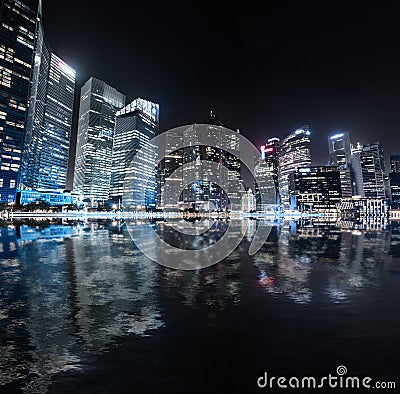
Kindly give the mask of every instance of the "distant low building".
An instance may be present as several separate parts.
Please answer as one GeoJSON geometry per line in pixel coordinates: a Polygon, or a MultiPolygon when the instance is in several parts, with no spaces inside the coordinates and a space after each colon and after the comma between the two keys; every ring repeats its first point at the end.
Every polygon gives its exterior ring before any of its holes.
{"type": "Polygon", "coordinates": [[[352,197],[354,198],[348,199],[343,199],[339,206],[342,216],[355,218],[358,219],[364,219],[382,217],[388,217],[389,213],[389,200],[384,198],[368,198],[357,196],[352,197]]]}
{"type": "Polygon", "coordinates": [[[39,200],[44,201],[50,204],[50,206],[62,206],[72,204],[83,205],[81,196],[76,193],[66,191],[62,190],[43,190],[45,189],[36,191],[32,190],[22,190],[18,193],[17,197],[17,201],[21,205],[27,205],[35,202],[39,200]]]}
{"type": "Polygon", "coordinates": [[[400,221],[400,209],[393,209],[389,210],[389,219],[391,220],[400,221]]]}
{"type": "Polygon", "coordinates": [[[389,174],[389,178],[391,194],[392,208],[400,208],[400,173],[398,172],[393,172],[389,174]]]}
{"type": "Polygon", "coordinates": [[[299,210],[303,212],[314,212],[337,214],[337,207],[341,200],[342,195],[341,188],[341,182],[340,173],[337,166],[317,166],[315,167],[306,167],[300,168],[290,174],[289,179],[290,205],[293,210],[299,210]]]}

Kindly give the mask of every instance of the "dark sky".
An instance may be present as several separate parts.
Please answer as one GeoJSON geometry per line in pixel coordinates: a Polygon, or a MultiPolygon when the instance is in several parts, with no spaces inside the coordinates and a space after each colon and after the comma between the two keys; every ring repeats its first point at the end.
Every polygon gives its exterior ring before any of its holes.
{"type": "Polygon", "coordinates": [[[269,1],[263,5],[246,1],[213,4],[202,0],[196,4],[172,2],[133,1],[95,2],[72,0],[65,2],[43,0],[45,34],[53,51],[77,70],[77,91],[91,75],[99,78],[126,94],[129,101],[140,96],[160,103],[160,128],[164,130],[184,124],[207,122],[209,111],[212,107],[226,126],[239,130],[256,145],[262,145],[268,137],[282,137],[303,124],[309,124],[312,134],[312,154],[314,164],[325,164],[327,159],[327,135],[333,131],[348,130],[353,142],[381,141],[387,157],[400,151],[399,125],[400,121],[400,1],[269,1]]]}

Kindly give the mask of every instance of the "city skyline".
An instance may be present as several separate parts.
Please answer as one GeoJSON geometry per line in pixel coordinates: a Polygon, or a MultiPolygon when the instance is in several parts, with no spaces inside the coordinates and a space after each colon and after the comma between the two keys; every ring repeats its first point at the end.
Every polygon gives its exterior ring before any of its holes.
{"type": "MultiPolygon", "coordinates": [[[[17,2],[15,8],[11,0],[6,0],[3,9],[3,45],[5,53],[2,58],[5,63],[22,62],[23,66],[31,69],[30,79],[14,71],[4,68],[2,85],[12,89],[3,94],[11,99],[3,106],[8,111],[4,118],[14,116],[12,107],[27,113],[24,124],[6,121],[6,127],[21,128],[23,144],[19,150],[6,147],[15,137],[7,135],[3,139],[4,152],[20,153],[22,160],[7,153],[2,155],[2,171],[15,177],[17,172],[19,181],[1,178],[2,189],[13,189],[15,193],[20,189],[64,189],[82,193],[86,199],[94,201],[107,201],[111,195],[116,200],[120,200],[121,192],[116,193],[110,185],[114,156],[131,133],[135,133],[135,126],[129,126],[120,136],[120,142],[115,140],[114,134],[118,134],[116,123],[118,112],[129,99],[125,89],[120,90],[93,76],[97,68],[93,69],[90,78],[81,86],[81,95],[75,95],[75,101],[79,99],[79,111],[73,111],[74,90],[79,89],[76,79],[77,72],[66,62],[56,55],[48,41],[42,15],[42,0],[32,1],[26,4],[17,2]],[[20,99],[15,100],[16,77],[30,81],[30,88],[19,89],[20,99]],[[19,23],[13,14],[20,15],[31,22],[30,28],[34,33],[19,23]],[[30,65],[16,56],[31,56],[30,65]],[[28,11],[36,14],[36,21],[23,13],[28,11]],[[68,174],[66,178],[66,165],[69,159],[68,174]],[[17,36],[13,37],[13,32],[18,30],[17,36]],[[75,174],[74,185],[70,184],[75,174]],[[29,102],[24,96],[30,97],[29,102]]],[[[343,199],[357,195],[373,198],[390,198],[389,179],[386,174],[394,162],[385,159],[381,138],[359,139],[350,128],[332,131],[328,136],[328,144],[321,145],[318,150],[312,149],[312,141],[320,136],[306,124],[286,132],[264,135],[262,147],[268,147],[268,141],[279,136],[283,137],[279,146],[275,166],[280,166],[273,171],[276,184],[279,180],[280,199],[285,205],[289,205],[289,175],[299,168],[320,165],[337,165],[340,175],[343,199]]],[[[191,122],[185,125],[208,123],[224,126],[234,132],[238,132],[252,139],[246,129],[234,128],[230,118],[226,119],[214,110],[208,111],[209,119],[199,122],[191,122]]],[[[146,136],[147,130],[137,130],[137,138],[150,139],[159,132],[166,131],[159,119],[159,104],[157,104],[157,127],[146,136]]],[[[245,106],[240,114],[246,122],[251,120],[245,106]]],[[[118,163],[120,173],[126,171],[126,158],[118,163]]],[[[3,201],[13,202],[10,192],[1,194],[3,201]]],[[[134,99],[149,103],[159,102],[147,100],[147,94],[134,99]]],[[[252,140],[260,138],[260,130],[252,140]]],[[[139,108],[141,113],[146,117],[144,108],[139,108]]],[[[394,153],[390,158],[397,157],[394,153]]],[[[100,62],[98,69],[102,69],[100,62]]]]}
{"type": "Polygon", "coordinates": [[[349,130],[355,141],[367,144],[379,138],[387,157],[398,152],[400,148],[391,143],[396,132],[399,121],[395,104],[400,90],[397,72],[400,57],[394,49],[398,35],[398,27],[393,18],[398,5],[393,2],[353,4],[341,1],[335,2],[327,13],[323,6],[313,2],[298,4],[291,1],[283,6],[271,2],[264,10],[248,5],[239,10],[232,5],[211,6],[205,2],[195,8],[160,5],[151,8],[143,3],[135,5],[135,14],[140,16],[132,33],[128,24],[130,4],[122,4],[125,14],[118,9],[105,11],[102,6],[79,5],[79,14],[75,12],[75,1],[63,10],[64,16],[61,22],[58,4],[44,3],[45,26],[52,46],[78,70],[78,84],[82,84],[91,76],[96,76],[126,94],[129,101],[137,97],[143,97],[159,103],[161,108],[160,132],[180,125],[206,122],[210,108],[232,129],[238,129],[257,146],[265,144],[266,139],[273,136],[283,137],[290,131],[309,123],[312,136],[313,165],[326,165],[327,147],[325,141],[330,132],[349,130]],[[184,20],[189,20],[192,28],[182,36],[179,27],[184,20]],[[105,29],[96,23],[106,12],[108,16],[105,29]],[[102,47],[107,48],[107,56],[102,55],[102,47]],[[81,28],[72,29],[74,22],[81,28]]]}

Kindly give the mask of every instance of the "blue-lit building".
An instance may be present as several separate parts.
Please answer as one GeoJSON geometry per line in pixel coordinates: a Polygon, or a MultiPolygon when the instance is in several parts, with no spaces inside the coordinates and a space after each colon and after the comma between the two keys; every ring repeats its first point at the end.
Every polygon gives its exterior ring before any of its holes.
{"type": "Polygon", "coordinates": [[[2,0],[0,11],[0,91],[0,153],[1,157],[0,176],[0,201],[10,203],[16,201],[16,195],[19,182],[23,143],[25,136],[27,114],[31,88],[36,39],[41,18],[41,2],[37,0],[2,0]]]}
{"type": "Polygon", "coordinates": [[[112,156],[112,164],[111,183],[109,196],[109,200],[114,203],[122,203],[127,208],[141,210],[156,207],[156,174],[157,146],[154,146],[149,143],[158,133],[159,125],[159,105],[150,101],[141,98],[137,98],[117,113],[115,124],[114,138],[112,156]],[[144,154],[136,162],[132,161],[137,152],[143,148],[144,154]]]}
{"type": "Polygon", "coordinates": [[[51,51],[45,41],[41,25],[38,31],[38,37],[36,49],[32,87],[31,102],[29,109],[26,129],[26,135],[23,148],[23,155],[20,188],[33,190],[42,188],[51,189],[64,189],[66,185],[74,98],[75,82],[75,70],[68,65],[51,51]]]}
{"type": "Polygon", "coordinates": [[[36,202],[39,200],[48,202],[52,206],[61,206],[71,204],[78,202],[70,192],[65,192],[62,190],[22,190],[18,193],[19,195],[19,202],[21,205],[25,205],[36,202]]]}

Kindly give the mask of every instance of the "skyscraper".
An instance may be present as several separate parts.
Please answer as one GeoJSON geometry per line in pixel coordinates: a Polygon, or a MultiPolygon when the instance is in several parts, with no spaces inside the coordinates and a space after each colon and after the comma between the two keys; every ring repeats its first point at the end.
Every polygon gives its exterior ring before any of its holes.
{"type": "Polygon", "coordinates": [[[202,210],[226,209],[239,210],[241,206],[240,155],[240,135],[238,129],[236,132],[216,124],[194,124],[167,131],[164,143],[159,148],[159,158],[163,158],[158,164],[158,207],[162,209],[177,209],[176,202],[171,203],[165,200],[164,195],[165,185],[167,179],[175,185],[175,189],[181,192],[179,204],[183,208],[194,208],[202,210]],[[211,167],[203,165],[202,161],[207,162],[213,162],[217,165],[211,167]],[[182,166],[182,171],[173,172],[182,166]],[[177,150],[178,146],[184,147],[177,150]],[[189,186],[187,180],[191,180],[189,186]]]}
{"type": "Polygon", "coordinates": [[[280,146],[280,142],[279,138],[274,137],[269,139],[264,147],[264,159],[267,165],[268,171],[273,180],[275,188],[276,201],[277,205],[280,201],[279,194],[279,164],[280,146]]]}
{"type": "Polygon", "coordinates": [[[398,155],[391,155],[390,158],[391,172],[398,173],[400,173],[400,154],[396,154],[398,155]]]}
{"type": "Polygon", "coordinates": [[[194,179],[198,179],[202,182],[194,182],[183,190],[182,197],[182,201],[185,207],[193,205],[197,208],[206,210],[215,209],[224,209],[239,210],[241,206],[240,157],[240,149],[239,130],[235,132],[222,126],[209,124],[210,125],[200,125],[200,128],[206,127],[207,134],[198,131],[196,125],[191,126],[186,129],[183,134],[183,141],[185,148],[183,148],[183,164],[186,165],[183,174],[183,178],[194,179]],[[206,169],[201,163],[201,160],[213,162],[218,164],[217,168],[213,170],[206,169]],[[214,176],[219,179],[219,186],[211,181],[214,176]],[[230,192],[229,197],[224,189],[225,185],[230,192]]]}
{"type": "Polygon", "coordinates": [[[74,190],[83,194],[84,197],[93,201],[107,201],[109,192],[111,175],[113,140],[116,112],[125,106],[125,95],[121,93],[101,80],[91,77],[84,85],[81,90],[78,126],[74,179],[74,190]]]}
{"type": "Polygon", "coordinates": [[[342,197],[347,198],[351,198],[352,196],[351,162],[351,150],[350,137],[348,132],[340,132],[328,137],[329,159],[329,164],[332,166],[337,166],[340,173],[341,188],[342,192],[342,197]]]}
{"type": "Polygon", "coordinates": [[[281,201],[286,207],[289,207],[289,174],[292,173],[301,167],[307,167],[311,165],[310,134],[309,127],[306,125],[292,132],[282,140],[279,161],[279,186],[281,201]]]}
{"type": "Polygon", "coordinates": [[[109,200],[115,203],[123,203],[125,207],[140,210],[147,208],[155,208],[156,202],[156,171],[157,147],[149,143],[158,133],[159,123],[159,105],[142,98],[138,98],[116,113],[116,117],[113,148],[112,155],[112,165],[111,184],[109,196],[109,200]],[[134,157],[143,147],[143,156],[139,156],[138,160],[132,163],[134,157]]]}
{"type": "Polygon", "coordinates": [[[351,156],[351,150],[349,132],[340,132],[328,137],[329,159],[330,165],[334,166],[338,166],[340,168],[344,168],[350,164],[351,156]]]}
{"type": "Polygon", "coordinates": [[[57,56],[51,52],[43,39],[42,29],[40,26],[37,43],[32,88],[31,101],[28,112],[27,128],[24,144],[21,177],[21,187],[31,189],[64,189],[66,184],[74,98],[75,82],[75,71],[57,56]]]}
{"type": "Polygon", "coordinates": [[[31,80],[33,68],[34,54],[37,30],[41,15],[41,2],[37,0],[2,0],[0,12],[1,23],[0,28],[0,86],[1,90],[0,101],[0,152],[1,156],[0,179],[0,202],[15,202],[20,173],[23,143],[25,135],[26,117],[29,101],[31,80]]]}
{"type": "Polygon", "coordinates": [[[385,170],[383,150],[379,142],[364,145],[360,154],[361,166],[362,172],[363,186],[365,197],[374,198],[382,198],[389,197],[386,195],[385,182],[385,170]]]}
{"type": "Polygon", "coordinates": [[[351,168],[352,190],[352,196],[358,196],[365,197],[363,182],[362,167],[361,160],[362,144],[357,143],[357,145],[351,149],[351,168]]]}
{"type": "Polygon", "coordinates": [[[400,207],[400,154],[390,156],[391,172],[389,174],[389,178],[391,195],[392,207],[399,209],[400,207]]]}

